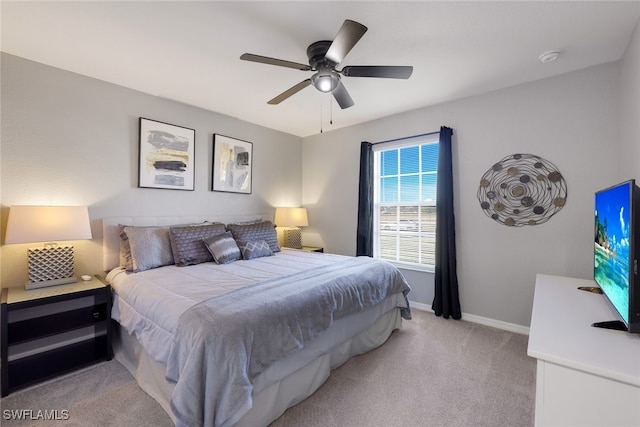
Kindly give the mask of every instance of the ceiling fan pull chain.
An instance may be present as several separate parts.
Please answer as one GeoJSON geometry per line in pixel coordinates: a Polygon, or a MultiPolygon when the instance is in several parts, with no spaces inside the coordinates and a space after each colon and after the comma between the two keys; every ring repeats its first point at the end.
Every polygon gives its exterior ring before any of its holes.
{"type": "Polygon", "coordinates": [[[331,96],[329,100],[330,104],[330,124],[333,125],[333,118],[332,107],[333,103],[331,99],[331,96]]]}
{"type": "Polygon", "coordinates": [[[321,114],[320,115],[320,133],[323,133],[323,124],[322,126],[323,120],[323,108],[322,103],[320,109],[321,114]]]}

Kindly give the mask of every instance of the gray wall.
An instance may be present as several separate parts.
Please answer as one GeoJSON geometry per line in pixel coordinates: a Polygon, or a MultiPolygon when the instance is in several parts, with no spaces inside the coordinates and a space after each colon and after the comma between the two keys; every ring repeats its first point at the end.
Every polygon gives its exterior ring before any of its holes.
{"type": "Polygon", "coordinates": [[[640,21],[636,27],[631,37],[623,58],[620,63],[620,96],[621,100],[620,115],[620,169],[621,179],[627,179],[634,178],[640,181],[640,64],[640,21]]]}
{"type": "MultiPolygon", "coordinates": [[[[303,146],[303,204],[309,207],[309,229],[305,230],[306,243],[322,245],[329,251],[351,255],[355,254],[358,184],[359,147],[361,141],[376,142],[439,130],[442,124],[454,129],[453,143],[456,229],[461,306],[464,313],[524,326],[529,326],[536,272],[590,278],[592,269],[593,193],[598,189],[610,185],[619,179],[619,96],[617,63],[611,63],[478,96],[414,111],[364,124],[305,138],[303,146]],[[564,175],[568,186],[567,206],[543,225],[509,228],[489,219],[480,208],[476,194],[481,176],[497,161],[514,152],[536,154],[554,163],[564,175]]],[[[430,305],[433,298],[433,274],[411,271],[406,274],[412,286],[411,300],[430,305]]]]}
{"type": "MultiPolygon", "coordinates": [[[[152,96],[2,53],[1,195],[3,237],[9,206],[19,204],[88,205],[93,229],[94,240],[76,242],[76,274],[93,274],[101,272],[102,262],[100,219],[108,216],[175,215],[193,215],[273,212],[273,206],[296,206],[301,204],[301,138],[262,127],[230,117],[152,96]],[[195,129],[195,191],[185,191],[137,188],[138,160],[138,120],[139,116],[195,129]],[[212,140],[214,132],[253,142],[253,191],[251,195],[209,192],[212,152],[212,140]]],[[[26,249],[34,245],[6,245],[1,248],[2,287],[20,285],[26,278],[26,249]]]]}

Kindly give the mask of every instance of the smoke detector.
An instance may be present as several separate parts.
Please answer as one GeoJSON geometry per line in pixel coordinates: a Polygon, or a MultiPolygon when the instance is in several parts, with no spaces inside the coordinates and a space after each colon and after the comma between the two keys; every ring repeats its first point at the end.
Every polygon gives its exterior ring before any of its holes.
{"type": "Polygon", "coordinates": [[[554,61],[560,56],[560,50],[551,50],[553,51],[548,51],[543,53],[539,56],[539,60],[543,63],[546,63],[554,61]]]}

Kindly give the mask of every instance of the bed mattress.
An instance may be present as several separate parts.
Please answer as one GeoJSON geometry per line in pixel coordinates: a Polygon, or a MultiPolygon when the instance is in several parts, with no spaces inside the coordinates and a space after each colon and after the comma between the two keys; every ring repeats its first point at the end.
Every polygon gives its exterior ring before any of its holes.
{"type": "Polygon", "coordinates": [[[115,290],[113,305],[112,318],[122,325],[130,334],[134,335],[146,350],[154,359],[165,363],[168,359],[173,333],[181,315],[192,306],[216,296],[259,282],[336,263],[350,257],[331,254],[321,254],[283,248],[281,252],[276,253],[272,256],[220,265],[213,263],[205,263],[187,267],[167,266],[133,274],[125,272],[123,268],[116,268],[107,275],[107,280],[115,290]]]}

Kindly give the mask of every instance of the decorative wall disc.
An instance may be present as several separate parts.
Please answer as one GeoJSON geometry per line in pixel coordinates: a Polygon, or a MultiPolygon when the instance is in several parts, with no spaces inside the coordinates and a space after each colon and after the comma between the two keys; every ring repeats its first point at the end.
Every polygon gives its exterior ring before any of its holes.
{"type": "Polygon", "coordinates": [[[538,225],[547,221],[565,205],[567,198],[567,188],[565,180],[554,164],[538,156],[530,154],[514,154],[505,157],[495,164],[482,176],[477,194],[480,205],[485,214],[499,223],[509,226],[538,225]]]}

